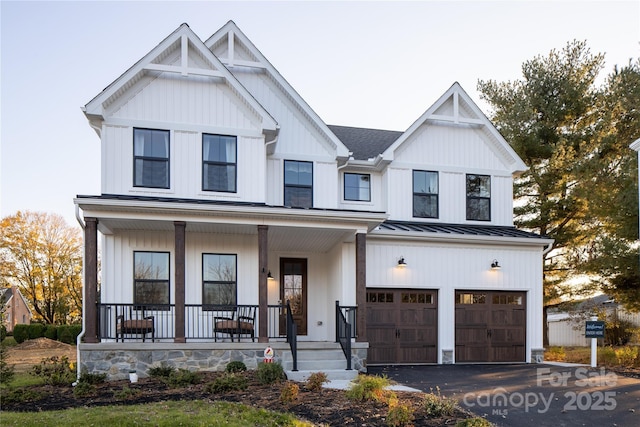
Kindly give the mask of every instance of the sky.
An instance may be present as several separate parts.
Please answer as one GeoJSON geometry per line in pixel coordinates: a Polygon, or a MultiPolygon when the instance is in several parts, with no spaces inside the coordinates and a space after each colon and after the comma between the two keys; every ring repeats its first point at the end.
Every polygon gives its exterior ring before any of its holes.
{"type": "Polygon", "coordinates": [[[602,76],[640,56],[640,0],[612,1],[374,1],[232,1],[198,1],[192,2],[152,1],[15,2],[0,0],[0,218],[27,210],[61,214],[70,226],[77,225],[73,200],[76,195],[100,195],[100,141],[80,109],[184,22],[204,41],[229,20],[233,20],[280,73],[327,124],[404,131],[457,80],[488,116],[490,109],[480,98],[476,88],[478,80],[512,81],[522,78],[521,65],[526,61],[564,47],[570,40],[585,40],[592,53],[604,53],[606,64],[602,76]]]}

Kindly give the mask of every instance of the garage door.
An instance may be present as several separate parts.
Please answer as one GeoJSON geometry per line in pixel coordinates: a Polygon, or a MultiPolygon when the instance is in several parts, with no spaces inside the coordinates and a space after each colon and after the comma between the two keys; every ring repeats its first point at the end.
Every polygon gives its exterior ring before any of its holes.
{"type": "Polygon", "coordinates": [[[525,362],[526,336],[526,292],[467,291],[456,291],[455,318],[455,353],[456,363],[463,362],[525,362]]]}
{"type": "Polygon", "coordinates": [[[389,289],[367,289],[367,335],[369,340],[368,363],[373,364],[402,363],[437,363],[437,292],[433,290],[389,289]]]}

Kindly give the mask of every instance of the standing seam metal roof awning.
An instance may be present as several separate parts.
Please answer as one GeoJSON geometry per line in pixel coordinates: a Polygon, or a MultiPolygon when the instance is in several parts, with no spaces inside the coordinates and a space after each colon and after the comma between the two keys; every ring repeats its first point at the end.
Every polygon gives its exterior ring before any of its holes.
{"type": "Polygon", "coordinates": [[[449,224],[409,222],[395,221],[386,221],[379,225],[378,229],[385,231],[396,231],[432,233],[466,236],[506,237],[515,238],[544,239],[550,239],[546,236],[521,230],[514,227],[502,226],[449,224]]]}

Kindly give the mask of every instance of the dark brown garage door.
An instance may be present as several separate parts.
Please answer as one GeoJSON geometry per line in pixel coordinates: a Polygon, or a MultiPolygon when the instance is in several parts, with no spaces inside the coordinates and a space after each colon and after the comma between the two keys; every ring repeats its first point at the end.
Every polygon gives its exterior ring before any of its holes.
{"type": "Polygon", "coordinates": [[[455,320],[456,363],[475,362],[525,362],[526,336],[526,292],[466,291],[456,291],[455,320]]]}
{"type": "Polygon", "coordinates": [[[367,335],[369,340],[368,363],[372,364],[395,363],[437,363],[437,292],[433,290],[423,290],[367,289],[367,335]]]}

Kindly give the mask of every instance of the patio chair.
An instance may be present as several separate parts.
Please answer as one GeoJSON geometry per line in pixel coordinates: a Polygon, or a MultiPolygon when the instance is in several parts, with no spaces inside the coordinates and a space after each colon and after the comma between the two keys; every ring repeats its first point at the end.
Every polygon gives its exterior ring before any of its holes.
{"type": "Polygon", "coordinates": [[[214,317],[214,341],[217,342],[218,333],[226,334],[230,336],[232,342],[234,342],[234,335],[237,336],[239,342],[242,335],[247,335],[251,336],[252,342],[255,342],[255,319],[256,311],[255,307],[236,307],[232,314],[232,317],[228,317],[220,316],[214,317]]]}
{"type": "Polygon", "coordinates": [[[147,334],[151,334],[152,342],[155,342],[155,337],[154,316],[145,316],[143,308],[140,314],[134,314],[132,307],[129,307],[129,314],[128,319],[124,313],[125,311],[123,307],[123,314],[117,315],[116,318],[116,342],[118,342],[119,337],[124,343],[124,335],[142,335],[142,341],[145,342],[146,336],[147,334]]]}

